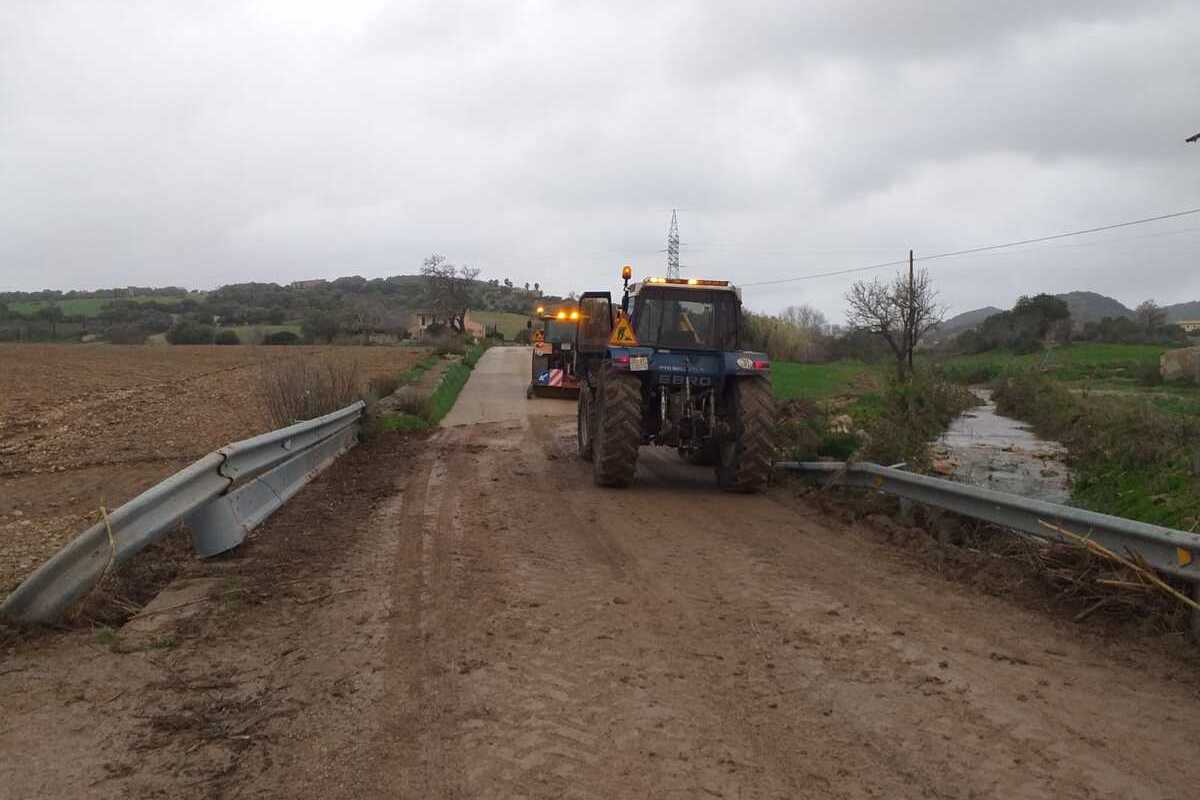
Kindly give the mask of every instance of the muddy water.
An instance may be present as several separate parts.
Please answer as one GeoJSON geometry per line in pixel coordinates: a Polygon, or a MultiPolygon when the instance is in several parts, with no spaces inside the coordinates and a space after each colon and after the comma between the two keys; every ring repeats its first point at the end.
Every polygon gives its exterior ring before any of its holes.
{"type": "Polygon", "coordinates": [[[934,446],[935,473],[963,482],[1056,503],[1067,503],[1070,496],[1070,474],[1066,464],[1066,452],[1062,445],[1038,438],[1023,422],[998,414],[989,389],[973,389],[984,403],[956,419],[934,446]]]}

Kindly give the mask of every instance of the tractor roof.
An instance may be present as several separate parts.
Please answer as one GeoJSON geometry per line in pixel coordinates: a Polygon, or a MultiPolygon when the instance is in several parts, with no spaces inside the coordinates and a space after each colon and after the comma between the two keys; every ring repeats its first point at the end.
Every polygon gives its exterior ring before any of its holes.
{"type": "Polygon", "coordinates": [[[740,299],[741,293],[739,288],[731,285],[729,281],[692,278],[677,278],[647,277],[640,282],[633,284],[630,288],[631,294],[636,294],[646,288],[668,288],[688,290],[711,290],[726,291],[736,294],[740,299]]]}

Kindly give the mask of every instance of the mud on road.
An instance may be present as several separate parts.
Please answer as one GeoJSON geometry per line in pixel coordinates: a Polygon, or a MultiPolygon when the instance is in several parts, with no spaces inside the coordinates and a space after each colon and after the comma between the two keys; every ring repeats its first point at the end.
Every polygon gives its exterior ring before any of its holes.
{"type": "Polygon", "coordinates": [[[0,662],[0,795],[78,797],[847,797],[1191,798],[1199,781],[1200,693],[1195,660],[1171,654],[1153,642],[1091,638],[1067,623],[948,581],[869,530],[844,524],[781,488],[761,497],[720,494],[707,470],[680,464],[672,453],[643,449],[637,484],[627,491],[598,490],[574,452],[573,405],[535,406],[523,417],[443,429],[426,439],[380,437],[353,451],[273,518],[240,554],[197,569],[232,578],[237,602],[203,602],[148,641],[105,646],[81,632],[20,644],[0,662]]]}

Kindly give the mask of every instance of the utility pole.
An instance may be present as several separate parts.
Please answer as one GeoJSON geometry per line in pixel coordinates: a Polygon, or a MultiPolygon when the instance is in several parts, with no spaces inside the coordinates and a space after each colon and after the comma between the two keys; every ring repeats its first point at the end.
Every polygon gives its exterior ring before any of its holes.
{"type": "Polygon", "coordinates": [[[677,217],[677,211],[673,209],[668,235],[667,248],[667,278],[678,278],[680,275],[679,256],[679,248],[680,244],[677,217]]]}
{"type": "Polygon", "coordinates": [[[913,249],[909,250],[909,281],[906,328],[909,373],[912,374],[914,363],[916,313],[916,306],[913,249]]]}

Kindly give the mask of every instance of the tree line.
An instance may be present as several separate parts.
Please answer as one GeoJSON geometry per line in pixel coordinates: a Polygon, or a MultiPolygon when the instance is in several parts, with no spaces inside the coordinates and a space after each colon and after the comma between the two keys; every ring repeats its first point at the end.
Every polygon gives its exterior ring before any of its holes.
{"type": "Polygon", "coordinates": [[[9,292],[0,295],[0,340],[62,340],[91,335],[116,343],[141,343],[152,334],[165,334],[169,342],[178,343],[233,343],[237,336],[227,329],[236,326],[299,326],[300,334],[280,330],[266,335],[279,343],[294,341],[326,342],[377,333],[404,338],[412,328],[412,318],[419,313],[428,325],[462,333],[468,309],[529,314],[536,302],[551,302],[560,298],[543,294],[540,284],[518,286],[508,279],[481,280],[477,268],[455,265],[437,253],[425,259],[418,274],[369,279],[357,276],[289,284],[250,282],[227,285],[205,293],[191,293],[179,287],[131,287],[90,292],[72,291],[9,292]],[[95,313],[69,314],[65,301],[102,299],[95,313]],[[17,307],[38,304],[33,310],[17,307]]]}

